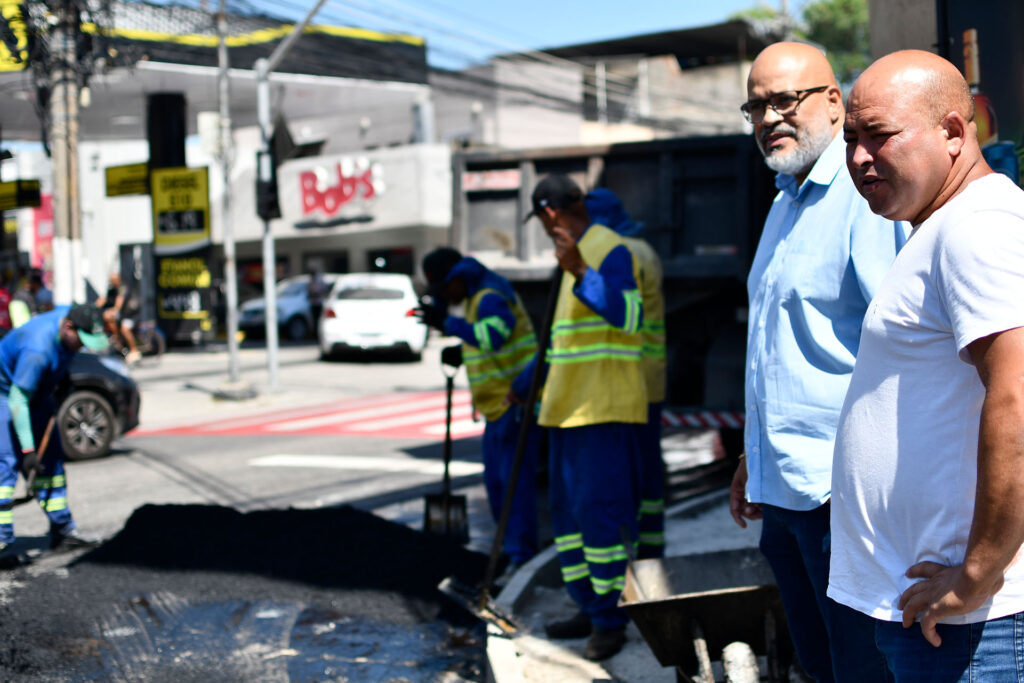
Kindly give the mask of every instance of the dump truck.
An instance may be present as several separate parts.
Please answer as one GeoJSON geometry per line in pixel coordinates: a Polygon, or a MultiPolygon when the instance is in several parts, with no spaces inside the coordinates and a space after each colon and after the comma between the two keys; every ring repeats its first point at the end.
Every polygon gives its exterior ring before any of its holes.
{"type": "Polygon", "coordinates": [[[718,428],[729,451],[742,448],[743,392],[747,306],[746,280],[767,211],[775,194],[774,174],[766,167],[751,135],[666,139],[634,143],[507,151],[465,151],[453,154],[453,245],[465,253],[471,253],[513,283],[533,315],[538,318],[556,261],[551,242],[537,218],[522,222],[530,209],[530,195],[537,180],[550,173],[565,173],[587,190],[605,186],[617,194],[663,262],[666,311],[668,393],[666,421],[684,426],[718,428]]]}

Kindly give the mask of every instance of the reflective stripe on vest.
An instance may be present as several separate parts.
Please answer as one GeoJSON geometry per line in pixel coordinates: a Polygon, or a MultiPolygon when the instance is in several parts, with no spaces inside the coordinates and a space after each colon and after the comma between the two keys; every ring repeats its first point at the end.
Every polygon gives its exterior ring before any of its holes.
{"type": "MultiPolygon", "coordinates": [[[[538,420],[542,426],[566,428],[613,422],[642,424],[647,421],[647,395],[643,363],[642,320],[645,315],[639,290],[624,292],[626,311],[624,327],[620,328],[610,324],[579,300],[573,292],[574,279],[567,275],[562,280],[547,358],[550,365],[538,420]]],[[[597,224],[590,226],[577,245],[584,260],[591,269],[598,270],[609,252],[621,245],[629,246],[622,237],[605,227],[597,224]]],[[[639,284],[643,279],[638,260],[633,258],[633,276],[639,284]]]]}
{"type": "Polygon", "coordinates": [[[515,301],[510,301],[495,289],[483,288],[471,297],[466,306],[466,321],[472,324],[479,348],[463,342],[463,360],[465,364],[474,406],[489,421],[498,420],[509,407],[503,403],[510,389],[512,381],[529,363],[537,351],[537,343],[531,322],[520,299],[516,296],[515,301]],[[515,326],[510,332],[507,324],[498,316],[491,316],[482,319],[478,318],[480,302],[488,293],[500,296],[506,301],[516,320],[515,326]],[[492,349],[490,332],[492,328],[507,339],[498,349],[492,349]]]}
{"type": "Polygon", "coordinates": [[[662,286],[663,272],[660,260],[649,243],[639,238],[624,238],[640,265],[642,272],[642,281],[638,280],[643,302],[643,322],[640,330],[643,343],[644,368],[649,402],[653,403],[662,402],[666,399],[666,344],[664,314],[664,302],[662,286]]]}

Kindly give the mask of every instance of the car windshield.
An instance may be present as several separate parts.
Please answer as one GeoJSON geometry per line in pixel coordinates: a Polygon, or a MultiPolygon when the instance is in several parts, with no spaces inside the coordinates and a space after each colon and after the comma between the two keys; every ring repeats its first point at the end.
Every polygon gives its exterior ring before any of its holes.
{"type": "Polygon", "coordinates": [[[291,297],[298,296],[306,292],[307,288],[307,282],[301,280],[287,283],[280,283],[277,288],[277,295],[280,297],[291,297]]]}
{"type": "Polygon", "coordinates": [[[404,295],[401,290],[376,287],[356,287],[352,288],[346,288],[338,290],[335,297],[338,300],[393,300],[402,299],[404,295]]]}

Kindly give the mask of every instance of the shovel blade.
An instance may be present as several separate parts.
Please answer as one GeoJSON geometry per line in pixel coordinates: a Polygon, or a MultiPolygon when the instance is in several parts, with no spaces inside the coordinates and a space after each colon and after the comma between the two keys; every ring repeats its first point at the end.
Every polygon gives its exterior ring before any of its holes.
{"type": "Polygon", "coordinates": [[[440,494],[438,495],[426,495],[425,500],[425,509],[423,530],[427,533],[447,536],[464,544],[469,542],[469,534],[466,496],[460,495],[456,496],[440,494]]]}

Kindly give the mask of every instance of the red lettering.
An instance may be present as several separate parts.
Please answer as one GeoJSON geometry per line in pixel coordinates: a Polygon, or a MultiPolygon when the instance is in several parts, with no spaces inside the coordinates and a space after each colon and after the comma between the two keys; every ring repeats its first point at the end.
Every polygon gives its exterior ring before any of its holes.
{"type": "Polygon", "coordinates": [[[317,174],[312,171],[301,172],[299,178],[303,216],[319,211],[329,216],[335,215],[344,205],[361,196],[363,200],[374,198],[376,193],[373,183],[373,173],[371,168],[351,177],[343,176],[340,163],[336,167],[337,184],[325,188],[321,192],[317,186],[317,174]]]}

